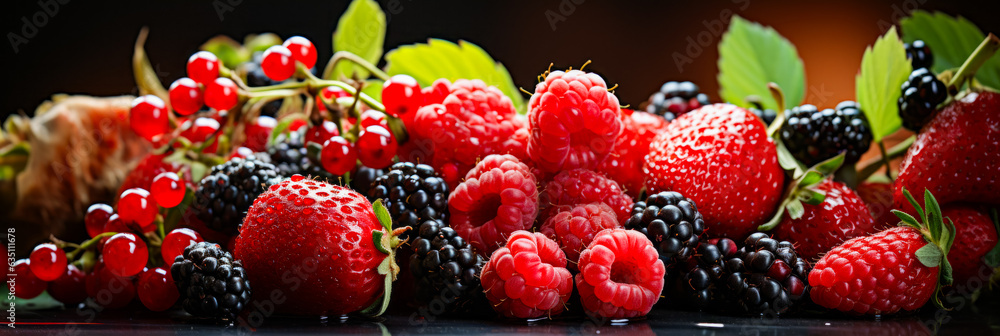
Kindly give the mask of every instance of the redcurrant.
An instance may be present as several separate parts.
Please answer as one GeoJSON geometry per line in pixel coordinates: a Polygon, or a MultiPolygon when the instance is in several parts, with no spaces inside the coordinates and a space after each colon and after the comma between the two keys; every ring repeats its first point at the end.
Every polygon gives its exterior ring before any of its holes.
{"type": "Polygon", "coordinates": [[[133,188],[125,191],[121,194],[118,205],[118,214],[121,221],[128,222],[133,222],[139,225],[143,232],[151,232],[155,227],[154,222],[158,213],[158,209],[150,194],[147,190],[140,188],[133,188]]]}
{"type": "Polygon", "coordinates": [[[325,170],[335,175],[342,175],[352,170],[356,165],[358,155],[351,143],[341,136],[333,136],[324,143],[321,153],[321,163],[325,170]]]}
{"type": "Polygon", "coordinates": [[[66,269],[59,278],[49,283],[47,287],[48,292],[53,298],[66,305],[73,305],[84,301],[87,297],[86,286],[86,275],[74,265],[68,265],[66,269]]]}
{"type": "MultiPolygon", "coordinates": [[[[214,134],[218,131],[221,126],[219,122],[216,119],[207,117],[199,117],[192,121],[188,121],[183,124],[184,131],[181,132],[181,136],[187,139],[193,143],[203,143],[209,139],[214,134]]],[[[212,140],[212,144],[204,148],[203,153],[215,153],[218,148],[218,139],[217,137],[212,140]]]]}
{"type": "Polygon", "coordinates": [[[46,282],[40,279],[34,274],[30,268],[30,260],[26,259],[22,259],[15,262],[12,266],[14,272],[8,272],[8,287],[12,283],[14,287],[13,294],[19,298],[26,299],[34,298],[43,292],[47,286],[46,282]]]}
{"type": "Polygon", "coordinates": [[[254,151],[259,152],[266,151],[266,146],[272,131],[277,125],[277,120],[268,116],[259,116],[255,123],[247,124],[244,130],[245,136],[246,138],[243,145],[254,151]]]}
{"type": "Polygon", "coordinates": [[[375,110],[368,110],[364,112],[360,115],[361,123],[360,127],[365,128],[369,126],[379,125],[383,127],[388,129],[388,123],[386,114],[382,112],[375,110]]]}
{"type": "Polygon", "coordinates": [[[221,63],[215,54],[207,51],[199,51],[189,57],[186,68],[188,76],[199,83],[207,84],[219,77],[221,63]]]}
{"type": "Polygon", "coordinates": [[[335,86],[327,86],[322,89],[319,96],[316,97],[316,103],[318,107],[321,111],[327,111],[328,109],[326,105],[321,97],[327,100],[331,101],[331,103],[335,102],[337,98],[349,97],[351,96],[347,91],[339,87],[335,86]]]}
{"type": "Polygon", "coordinates": [[[87,276],[86,283],[86,290],[89,297],[93,298],[95,302],[105,308],[121,308],[126,306],[133,300],[136,295],[136,290],[133,278],[120,276],[113,274],[108,267],[99,262],[92,273],[87,276]]]}
{"type": "Polygon", "coordinates": [[[105,242],[102,252],[104,258],[105,266],[114,274],[120,276],[132,276],[137,274],[142,271],[145,266],[148,259],[148,249],[144,241],[132,233],[119,233],[114,235],[105,242]]]}
{"type": "Polygon", "coordinates": [[[94,237],[105,231],[104,230],[106,224],[109,218],[113,213],[113,208],[107,204],[95,203],[89,207],[85,219],[85,224],[87,232],[90,237],[94,237]]]}
{"type": "Polygon", "coordinates": [[[30,267],[35,276],[44,281],[52,281],[57,279],[65,270],[67,263],[66,253],[60,249],[55,244],[49,243],[44,243],[36,246],[30,255],[29,259],[31,260],[30,267]]]}
{"type": "Polygon", "coordinates": [[[281,82],[291,78],[295,71],[295,64],[293,60],[291,51],[287,47],[276,45],[268,48],[262,55],[261,67],[265,75],[275,81],[281,82]]]}
{"type": "Polygon", "coordinates": [[[193,114],[202,108],[204,102],[202,90],[195,81],[187,77],[183,77],[173,82],[170,86],[169,91],[169,95],[171,106],[180,116],[187,116],[193,114]]]}
{"type": "Polygon", "coordinates": [[[179,228],[173,230],[167,234],[163,240],[161,247],[161,254],[165,263],[169,264],[173,262],[176,257],[182,254],[185,248],[193,244],[204,241],[201,236],[197,231],[188,228],[179,228]]]}
{"type": "Polygon", "coordinates": [[[206,85],[204,101],[206,105],[217,110],[228,110],[234,107],[238,102],[238,86],[229,78],[220,77],[210,82],[206,85]]]}
{"type": "Polygon", "coordinates": [[[321,125],[315,125],[308,128],[304,137],[305,142],[306,144],[310,143],[323,144],[332,137],[340,135],[335,122],[324,120],[321,125]]]}
{"type": "Polygon", "coordinates": [[[142,231],[140,226],[133,222],[128,222],[121,220],[117,213],[111,215],[108,220],[104,227],[103,232],[113,232],[117,233],[124,232],[138,232],[142,231]]]}
{"type": "Polygon", "coordinates": [[[147,270],[140,275],[138,281],[138,296],[143,305],[150,310],[155,312],[164,311],[170,308],[175,304],[179,297],[179,291],[165,268],[161,267],[151,269],[147,270]]]}
{"type": "Polygon", "coordinates": [[[390,131],[382,125],[372,125],[362,129],[358,136],[357,147],[358,155],[363,165],[372,168],[379,169],[387,167],[391,165],[398,149],[398,145],[390,131]]]}
{"type": "Polygon", "coordinates": [[[130,112],[130,126],[133,131],[140,136],[152,142],[161,135],[168,132],[170,127],[169,122],[169,117],[166,110],[165,103],[158,97],[154,95],[145,95],[137,98],[133,100],[130,112]]]}
{"type": "Polygon", "coordinates": [[[180,204],[184,197],[185,191],[185,187],[179,176],[173,172],[163,172],[154,177],[151,187],[151,193],[154,199],[159,206],[165,208],[172,208],[180,204]]]}
{"type": "Polygon", "coordinates": [[[413,77],[406,75],[395,75],[385,82],[382,91],[382,99],[386,112],[391,115],[398,117],[414,112],[422,106],[423,100],[422,92],[418,82],[413,77]]]}
{"type": "Polygon", "coordinates": [[[289,50],[293,59],[298,62],[302,63],[306,68],[311,69],[314,67],[317,59],[317,52],[315,47],[311,41],[301,36],[294,36],[284,41],[283,46],[289,50]]]}

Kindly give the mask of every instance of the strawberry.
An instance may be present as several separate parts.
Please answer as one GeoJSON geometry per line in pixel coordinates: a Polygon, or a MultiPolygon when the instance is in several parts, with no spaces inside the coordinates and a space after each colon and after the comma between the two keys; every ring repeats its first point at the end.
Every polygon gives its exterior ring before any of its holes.
{"type": "Polygon", "coordinates": [[[666,129],[652,141],[644,167],[646,186],[652,194],[662,191],[677,191],[694,201],[708,224],[706,232],[711,235],[742,239],[774,214],[781,197],[784,180],[784,173],[778,163],[777,152],[773,142],[767,135],[764,124],[752,112],[730,104],[714,104],[686,113],[667,125],[666,129]]]}
{"type": "Polygon", "coordinates": [[[668,122],[661,117],[650,113],[638,111],[634,112],[629,109],[622,109],[623,121],[623,132],[617,139],[611,154],[602,162],[597,171],[602,172],[624,186],[625,192],[633,198],[639,197],[643,187],[644,178],[642,168],[645,157],[649,152],[650,144],[654,138],[666,128],[668,122]]]}
{"type": "Polygon", "coordinates": [[[929,191],[925,191],[926,212],[921,208],[905,189],[903,194],[913,204],[919,215],[920,221],[902,211],[894,210],[901,220],[900,226],[871,235],[851,239],[834,248],[818,261],[808,277],[808,282],[812,287],[810,295],[814,302],[824,307],[854,314],[872,315],[893,314],[901,310],[912,311],[921,307],[940,290],[940,286],[950,284],[952,280],[951,267],[947,257],[953,242],[955,226],[943,220],[941,210],[929,191]]]}
{"type": "Polygon", "coordinates": [[[877,232],[875,222],[868,209],[858,195],[844,184],[830,179],[825,179],[813,188],[826,194],[822,203],[817,205],[803,204],[804,212],[797,220],[786,214],[774,232],[774,238],[781,240],[787,240],[797,243],[797,250],[800,256],[808,260],[812,260],[844,241],[851,238],[868,235],[877,232]]]}
{"type": "Polygon", "coordinates": [[[883,225],[898,222],[898,218],[891,211],[893,204],[894,185],[892,183],[876,182],[870,182],[866,181],[859,184],[855,190],[856,194],[862,199],[868,208],[871,215],[875,220],[875,225],[883,225]]]}
{"type": "Polygon", "coordinates": [[[955,244],[947,256],[953,268],[955,286],[974,287],[972,283],[977,280],[979,284],[987,282],[990,278],[996,265],[989,265],[983,258],[998,245],[998,233],[994,222],[987,213],[974,206],[962,204],[945,205],[942,210],[942,215],[952,221],[956,228],[955,244]]]}
{"type": "Polygon", "coordinates": [[[903,188],[919,192],[926,189],[933,193],[942,204],[957,202],[986,202],[1000,205],[1000,176],[997,172],[1000,165],[1000,153],[997,149],[1000,141],[1000,93],[981,92],[969,94],[944,108],[921,130],[901,165],[895,188],[895,207],[913,215],[915,210],[907,204],[902,192],[903,188]]]}
{"type": "Polygon", "coordinates": [[[235,243],[234,256],[242,262],[258,300],[272,300],[277,312],[300,315],[340,315],[359,311],[367,307],[381,310],[365,310],[379,315],[387,306],[392,284],[399,270],[394,260],[395,250],[401,242],[396,236],[405,230],[392,231],[388,211],[377,201],[374,206],[356,191],[295,175],[291,178],[274,185],[256,199],[249,210],[235,243]],[[274,292],[282,293],[286,299],[280,302],[270,298],[274,292]]]}

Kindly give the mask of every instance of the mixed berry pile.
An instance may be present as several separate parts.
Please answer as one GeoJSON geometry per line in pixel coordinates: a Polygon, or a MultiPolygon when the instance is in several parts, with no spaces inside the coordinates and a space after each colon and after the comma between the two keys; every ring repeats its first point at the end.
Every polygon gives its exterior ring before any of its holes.
{"type": "Polygon", "coordinates": [[[934,57],[922,40],[906,45],[914,70],[902,87],[897,109],[905,127],[919,131],[894,180],[877,187],[857,182],[863,155],[876,145],[865,107],[851,100],[826,108],[805,104],[784,110],[713,102],[691,81],[669,81],[650,97],[643,110],[628,110],[601,75],[581,69],[543,72],[523,111],[499,88],[480,79],[442,78],[423,83],[405,73],[390,76],[358,56],[333,59],[358,64],[379,80],[381,91],[365,90],[373,81],[357,78],[324,79],[316,76],[317,51],[310,40],[296,35],[233,68],[208,51],[198,51],[187,60],[187,76],[173,82],[163,97],[151,93],[134,99],[129,115],[131,130],[156,148],[130,172],[113,202],[91,204],[84,220],[89,239],[78,244],[57,239],[37,245],[28,258],[14,263],[19,298],[32,298],[45,291],[68,307],[85,301],[116,309],[137,301],[152,312],[178,308],[199,319],[235,322],[277,292],[285,299],[271,302],[277,314],[306,315],[382,314],[394,299],[426,319],[428,314],[471,315],[491,311],[508,318],[531,319],[580,314],[603,319],[640,318],[656,308],[691,309],[750,316],[795,314],[808,303],[857,315],[885,315],[922,308],[956,285],[994,271],[986,256],[997,251],[997,230],[988,208],[1000,205],[1000,152],[987,146],[1000,142],[1000,93],[972,89],[959,99],[929,69],[934,57]],[[884,215],[891,206],[899,218],[890,222],[884,215]]]}

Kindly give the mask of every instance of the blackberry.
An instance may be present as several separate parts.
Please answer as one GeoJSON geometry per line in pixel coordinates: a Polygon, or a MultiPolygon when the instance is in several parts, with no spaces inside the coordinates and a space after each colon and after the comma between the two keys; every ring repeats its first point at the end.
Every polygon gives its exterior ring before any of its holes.
{"type": "Polygon", "coordinates": [[[416,297],[419,303],[427,305],[443,304],[448,310],[484,298],[480,282],[479,275],[485,263],[484,259],[472,250],[470,245],[450,227],[444,225],[441,220],[433,219],[420,223],[416,236],[412,244],[413,253],[410,257],[410,270],[415,279],[416,297]],[[432,303],[438,299],[441,303],[432,303]]]}
{"type": "Polygon", "coordinates": [[[385,170],[372,168],[359,164],[357,168],[351,175],[350,187],[362,195],[368,195],[375,180],[379,177],[385,174],[385,170]]]}
{"type": "Polygon", "coordinates": [[[844,101],[837,105],[836,109],[827,109],[820,111],[813,105],[808,104],[796,107],[786,112],[786,121],[781,128],[780,135],[785,145],[795,158],[806,165],[811,166],[836,156],[842,152],[846,152],[844,165],[856,163],[868,149],[872,140],[872,135],[868,122],[857,103],[850,101],[844,101]]]}
{"type": "MultiPolygon", "coordinates": [[[[387,173],[375,179],[371,186],[368,195],[370,201],[381,199],[391,215],[394,228],[405,227],[410,227],[411,231],[416,231],[417,225],[428,220],[440,220],[447,223],[447,201],[450,189],[446,183],[435,171],[431,166],[423,164],[415,164],[408,162],[401,162],[392,165],[387,173]]],[[[411,237],[413,233],[406,233],[403,237],[411,237]]]]}
{"type": "Polygon", "coordinates": [[[944,83],[936,78],[933,72],[926,68],[920,68],[913,71],[906,82],[901,87],[902,93],[898,101],[899,114],[902,120],[903,127],[915,131],[919,131],[922,127],[930,118],[938,105],[945,101],[948,97],[947,89],[944,83]]]}
{"type": "Polygon", "coordinates": [[[712,239],[699,245],[696,249],[695,257],[690,259],[680,267],[679,273],[675,278],[675,294],[695,308],[702,309],[710,308],[725,309],[728,302],[722,287],[717,284],[727,276],[724,266],[723,261],[734,256],[738,250],[737,244],[733,240],[726,238],[712,239]]]}
{"type": "Polygon", "coordinates": [[[737,301],[745,312],[755,314],[780,314],[788,312],[793,304],[806,296],[808,289],[807,278],[810,267],[809,263],[798,256],[791,242],[772,239],[767,234],[758,232],[747,237],[742,247],[731,257],[724,260],[726,276],[723,280],[726,294],[737,301]]]}
{"type": "Polygon", "coordinates": [[[916,40],[911,43],[904,44],[907,57],[911,60],[912,67],[913,69],[926,68],[930,68],[933,64],[934,59],[930,49],[923,40],[916,40]]]}
{"type": "Polygon", "coordinates": [[[630,217],[625,224],[626,228],[642,232],[652,241],[665,265],[669,266],[690,258],[699,242],[700,235],[704,232],[705,224],[702,216],[697,209],[695,202],[677,192],[667,191],[649,196],[645,201],[636,202],[633,206],[630,217]]]}
{"type": "Polygon", "coordinates": [[[267,154],[280,175],[286,177],[290,177],[296,174],[327,182],[333,184],[339,181],[336,176],[328,172],[319,164],[309,157],[307,149],[304,144],[304,136],[302,132],[298,131],[294,131],[287,133],[278,135],[275,139],[274,144],[267,149],[267,154]]]}
{"type": "Polygon", "coordinates": [[[171,275],[178,288],[182,305],[185,311],[196,317],[214,318],[232,320],[249,305],[251,298],[251,287],[246,277],[244,268],[239,260],[235,260],[231,253],[223,251],[218,244],[202,242],[186,247],[183,254],[176,257],[170,268],[171,275]]]}
{"type": "Polygon", "coordinates": [[[237,157],[225,163],[213,167],[211,173],[201,180],[195,194],[194,212],[210,229],[230,234],[237,233],[246,213],[255,199],[271,185],[279,182],[280,178],[274,166],[259,159],[253,155],[244,159],[237,157]]]}
{"type": "Polygon", "coordinates": [[[702,106],[710,104],[707,95],[699,92],[698,86],[691,82],[687,81],[683,82],[669,81],[662,85],[660,91],[650,96],[646,106],[646,111],[664,117],[667,121],[671,121],[677,117],[702,106]]]}
{"type": "Polygon", "coordinates": [[[748,109],[758,117],[761,118],[765,125],[769,125],[773,122],[776,117],[776,111],[771,109],[764,109],[762,105],[757,102],[753,102],[754,107],[748,109]]]}

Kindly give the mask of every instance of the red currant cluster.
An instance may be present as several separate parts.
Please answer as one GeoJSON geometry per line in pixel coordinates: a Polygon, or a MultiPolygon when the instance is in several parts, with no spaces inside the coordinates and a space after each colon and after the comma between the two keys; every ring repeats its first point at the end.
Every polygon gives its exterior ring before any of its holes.
{"type": "Polygon", "coordinates": [[[163,172],[154,177],[149,191],[142,188],[127,189],[118,197],[117,214],[112,206],[100,203],[90,206],[84,219],[86,230],[91,239],[77,245],[52,238],[54,242],[37,245],[28,259],[16,261],[14,269],[17,297],[28,299],[37,296],[46,290],[57,300],[68,305],[80,303],[89,297],[105,308],[119,308],[129,304],[137,295],[144,306],[153,311],[163,311],[173,306],[180,296],[169,272],[169,265],[188,246],[203,240],[197,231],[187,228],[177,228],[164,235],[164,221],[161,212],[179,206],[185,197],[186,186],[176,172],[163,172]]]}

